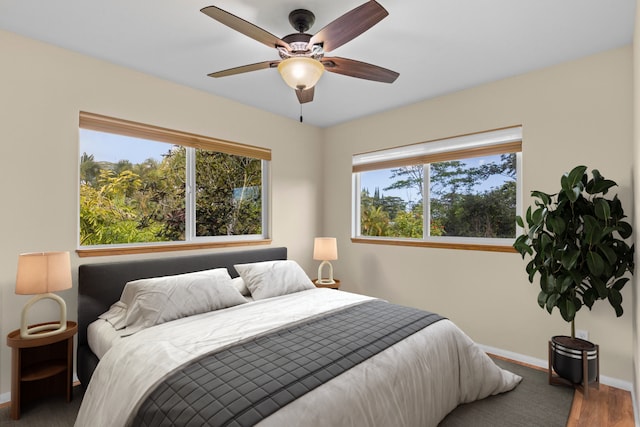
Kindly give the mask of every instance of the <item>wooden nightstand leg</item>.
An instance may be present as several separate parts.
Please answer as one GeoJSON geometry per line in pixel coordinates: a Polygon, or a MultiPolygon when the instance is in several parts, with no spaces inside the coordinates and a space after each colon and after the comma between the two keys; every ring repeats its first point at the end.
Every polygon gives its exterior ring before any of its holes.
{"type": "Polygon", "coordinates": [[[11,386],[11,408],[10,415],[12,419],[17,420],[20,418],[20,407],[21,403],[20,398],[21,394],[20,385],[20,378],[21,366],[20,349],[14,348],[12,350],[12,363],[11,386]]]}
{"type": "Polygon", "coordinates": [[[72,398],[72,383],[73,361],[73,335],[67,341],[67,359],[66,382],[66,386],[67,388],[66,392],[67,402],[71,402],[72,398]]]}

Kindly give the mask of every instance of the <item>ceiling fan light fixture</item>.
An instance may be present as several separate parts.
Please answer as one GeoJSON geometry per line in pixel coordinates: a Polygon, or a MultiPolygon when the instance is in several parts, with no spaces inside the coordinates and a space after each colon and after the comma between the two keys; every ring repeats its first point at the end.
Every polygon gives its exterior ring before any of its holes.
{"type": "Polygon", "coordinates": [[[281,76],[287,85],[294,89],[309,89],[315,86],[321,77],[324,71],[324,66],[320,61],[306,57],[291,57],[280,62],[278,66],[278,70],[281,76]]]}

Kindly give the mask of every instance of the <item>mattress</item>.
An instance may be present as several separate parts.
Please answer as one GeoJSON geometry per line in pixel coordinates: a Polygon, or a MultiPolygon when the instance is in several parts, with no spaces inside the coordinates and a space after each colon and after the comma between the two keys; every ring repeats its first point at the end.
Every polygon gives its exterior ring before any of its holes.
{"type": "Polygon", "coordinates": [[[98,319],[90,324],[88,327],[87,334],[88,344],[90,348],[100,360],[108,350],[116,343],[125,338],[121,338],[113,326],[107,321],[102,319],[98,319]]]}

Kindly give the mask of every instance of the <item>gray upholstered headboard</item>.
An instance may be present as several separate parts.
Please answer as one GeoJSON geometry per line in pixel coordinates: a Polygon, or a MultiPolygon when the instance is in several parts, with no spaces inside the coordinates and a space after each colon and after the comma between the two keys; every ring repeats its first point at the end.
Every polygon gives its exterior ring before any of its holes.
{"type": "Polygon", "coordinates": [[[87,340],[87,327],[119,299],[126,283],[137,279],[171,275],[216,268],[226,267],[232,277],[238,276],[233,264],[287,259],[287,248],[273,248],[226,252],[216,252],[211,254],[128,261],[110,263],[88,264],[80,265],[78,275],[78,329],[77,372],[80,382],[86,387],[99,360],[89,348],[87,340]]]}

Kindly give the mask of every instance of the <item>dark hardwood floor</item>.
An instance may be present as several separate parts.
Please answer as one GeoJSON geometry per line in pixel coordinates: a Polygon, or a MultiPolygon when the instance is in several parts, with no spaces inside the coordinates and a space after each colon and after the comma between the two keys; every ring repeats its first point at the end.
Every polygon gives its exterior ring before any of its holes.
{"type": "Polygon", "coordinates": [[[583,395],[581,391],[576,391],[575,393],[571,412],[568,420],[567,427],[589,427],[593,426],[612,427],[632,427],[635,425],[631,392],[600,384],[599,389],[590,388],[588,399],[583,399],[583,395]]]}

